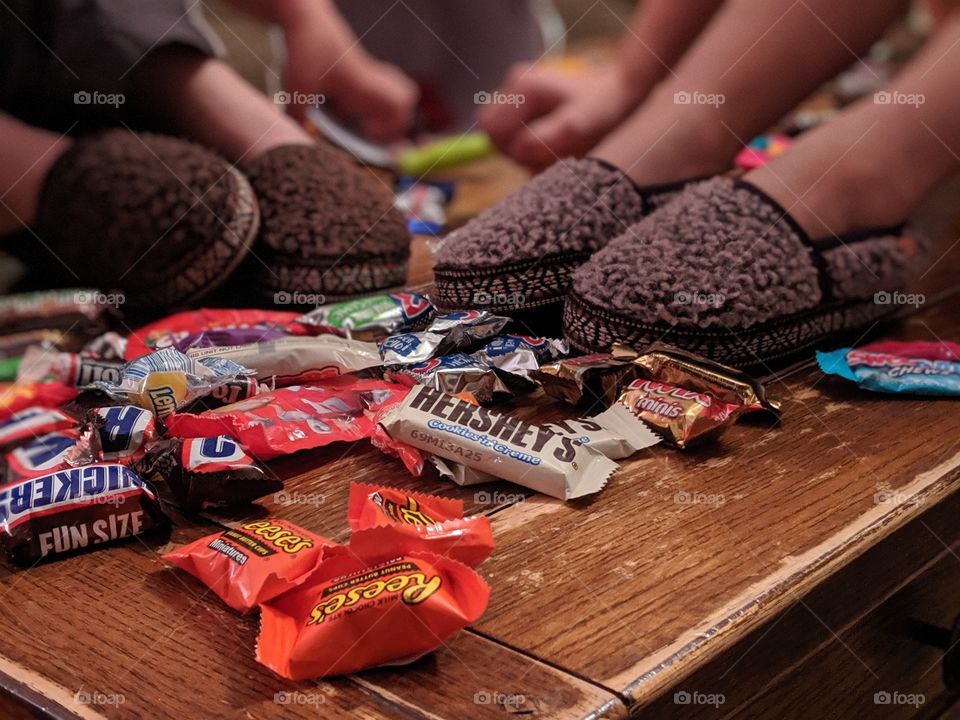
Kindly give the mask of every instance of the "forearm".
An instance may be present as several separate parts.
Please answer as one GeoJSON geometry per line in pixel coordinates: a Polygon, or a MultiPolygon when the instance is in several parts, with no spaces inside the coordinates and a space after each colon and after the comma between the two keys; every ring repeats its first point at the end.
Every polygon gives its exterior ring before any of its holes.
{"type": "Polygon", "coordinates": [[[663,77],[683,55],[717,11],[723,5],[725,0],[693,0],[681,2],[677,0],[643,0],[635,12],[619,48],[618,63],[623,73],[639,91],[645,93],[663,77]]]}
{"type": "Polygon", "coordinates": [[[226,0],[232,5],[243,12],[268,23],[275,24],[286,30],[307,25],[322,29],[324,41],[342,53],[357,44],[357,38],[348,25],[341,16],[331,0],[226,0]]]}

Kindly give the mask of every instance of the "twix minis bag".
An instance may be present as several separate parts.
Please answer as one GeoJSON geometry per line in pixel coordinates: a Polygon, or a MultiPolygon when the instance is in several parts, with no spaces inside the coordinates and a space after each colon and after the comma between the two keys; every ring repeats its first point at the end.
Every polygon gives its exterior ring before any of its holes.
{"type": "Polygon", "coordinates": [[[164,560],[192,574],[205,584],[228,605],[243,614],[300,584],[320,563],[324,549],[336,545],[330,540],[310,532],[284,520],[267,519],[248,522],[236,528],[202,538],[163,556],[164,560]]]}
{"type": "Polygon", "coordinates": [[[389,549],[376,554],[359,553],[355,548],[338,547],[326,551],[323,563],[301,586],[262,606],[260,633],[257,644],[257,660],[285,678],[299,680],[351,673],[373,667],[409,663],[438,648],[456,632],[480,618],[489,600],[489,587],[474,570],[449,558],[419,552],[391,555],[389,549]]]}
{"type": "Polygon", "coordinates": [[[353,532],[349,546],[364,556],[380,548],[389,547],[398,553],[424,551],[455,559],[471,567],[476,567],[490,555],[494,546],[490,521],[486,516],[464,517],[462,501],[405,491],[399,489],[352,483],[348,511],[348,521],[353,532]]]}

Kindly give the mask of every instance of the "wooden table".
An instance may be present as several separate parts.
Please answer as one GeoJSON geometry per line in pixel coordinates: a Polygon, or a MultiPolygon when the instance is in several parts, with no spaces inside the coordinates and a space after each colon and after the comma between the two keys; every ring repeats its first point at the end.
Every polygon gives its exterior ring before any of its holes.
{"type": "MultiPolygon", "coordinates": [[[[456,496],[492,520],[498,548],[480,570],[493,589],[485,616],[438,652],[412,665],[326,681],[290,684],[253,661],[257,619],[235,615],[189,576],[164,568],[157,548],[139,541],[22,571],[0,567],[0,714],[4,717],[303,718],[618,718],[641,713],[650,717],[901,717],[920,713],[932,714],[951,697],[942,680],[942,651],[920,641],[951,625],[960,609],[960,405],[950,400],[914,400],[863,393],[805,363],[780,370],[769,383],[785,399],[783,423],[741,422],[717,443],[688,453],[657,447],[624,463],[605,490],[594,498],[568,503],[522,492],[507,483],[466,489],[443,483],[433,475],[412,479],[399,464],[363,444],[341,445],[279,459],[271,466],[305,502],[279,506],[267,498],[254,514],[283,516],[335,539],[347,538],[346,501],[349,480],[376,482],[456,496]]],[[[941,226],[947,255],[923,281],[928,303],[905,323],[882,329],[883,336],[924,339],[959,337],[960,319],[952,274],[958,253],[941,226]]],[[[466,170],[463,197],[492,201],[523,177],[495,162],[466,170]]],[[[516,412],[539,419],[571,414],[558,404],[533,395],[516,412]]],[[[173,542],[183,542],[217,530],[217,524],[195,517],[175,528],[173,542]]],[[[429,280],[428,256],[419,242],[410,283],[429,280]]]]}

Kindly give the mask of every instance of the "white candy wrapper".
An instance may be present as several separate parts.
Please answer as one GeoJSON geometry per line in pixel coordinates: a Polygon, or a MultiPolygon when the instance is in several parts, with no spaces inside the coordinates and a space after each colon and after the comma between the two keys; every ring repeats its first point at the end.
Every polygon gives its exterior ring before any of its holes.
{"type": "Polygon", "coordinates": [[[234,361],[256,373],[258,379],[262,382],[275,378],[275,385],[279,387],[307,383],[379,366],[383,363],[376,343],[347,339],[334,335],[321,335],[314,337],[287,337],[274,340],[246,345],[192,349],[188,351],[189,356],[198,360],[218,358],[234,361]]]}
{"type": "Polygon", "coordinates": [[[599,492],[617,467],[617,463],[571,436],[547,427],[536,426],[486,408],[476,406],[425,385],[413,389],[401,404],[385,418],[381,425],[392,438],[438,456],[560,499],[568,500],[599,492]]]}

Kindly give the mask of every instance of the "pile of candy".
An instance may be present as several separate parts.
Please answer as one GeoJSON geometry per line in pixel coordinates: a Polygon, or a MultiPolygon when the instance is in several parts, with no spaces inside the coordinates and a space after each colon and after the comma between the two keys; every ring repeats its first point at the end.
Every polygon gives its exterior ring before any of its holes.
{"type": "MultiPolygon", "coordinates": [[[[338,442],[366,440],[419,476],[428,463],[460,485],[503,479],[563,500],[600,492],[623,459],[662,440],[682,449],[717,434],[745,412],[780,410],[759,384],[741,373],[672,348],[655,346],[642,353],[618,346],[609,354],[570,359],[564,341],[510,333],[510,320],[482,310],[441,315],[423,293],[400,292],[319,307],[306,314],[259,310],[205,309],[175,314],[124,336],[115,331],[116,319],[95,291],[79,290],[16,296],[0,301],[0,353],[16,367],[16,382],[0,387],[0,449],[4,474],[0,486],[0,544],[14,561],[25,565],[152,532],[163,539],[176,513],[247,504],[284,488],[266,463],[277,457],[338,442]],[[538,389],[569,402],[604,401],[601,415],[532,425],[488,406],[538,389]]],[[[460,502],[377,487],[353,486],[349,514],[353,537],[343,547],[279,518],[249,522],[170,553],[166,559],[197,576],[235,610],[263,612],[257,658],[277,672],[294,680],[413,660],[483,613],[490,590],[473,570],[494,546],[486,517],[464,518],[460,502]],[[349,638],[363,637],[386,614],[401,627],[387,637],[374,633],[346,658],[334,650],[349,638]],[[402,632],[412,613],[418,617],[417,632],[402,632]]]]}

